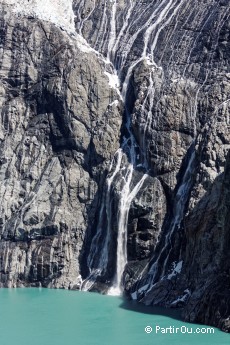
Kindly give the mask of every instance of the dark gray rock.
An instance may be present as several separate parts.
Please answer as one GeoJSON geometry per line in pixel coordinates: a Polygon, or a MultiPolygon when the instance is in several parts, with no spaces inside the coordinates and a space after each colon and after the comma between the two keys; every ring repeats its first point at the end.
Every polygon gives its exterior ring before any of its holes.
{"type": "Polygon", "coordinates": [[[8,7],[3,7],[6,11],[1,13],[0,21],[2,36],[0,55],[1,95],[0,149],[1,161],[0,173],[1,177],[1,188],[0,192],[1,204],[0,214],[1,220],[0,242],[1,272],[0,285],[7,287],[38,285],[70,288],[81,283],[80,268],[80,255],[85,237],[90,234],[97,212],[106,172],[109,166],[111,158],[119,146],[119,136],[122,117],[121,113],[122,105],[114,101],[119,98],[115,89],[109,87],[109,81],[104,71],[112,72],[112,67],[105,65],[104,60],[91,51],[85,52],[90,48],[79,43],[77,36],[71,36],[54,25],[37,19],[19,18],[8,11],[8,7]]]}
{"type": "Polygon", "coordinates": [[[157,304],[169,307],[183,307],[185,320],[215,325],[229,332],[230,309],[229,304],[229,190],[229,159],[227,155],[230,148],[229,111],[230,89],[230,76],[229,1],[216,0],[138,1],[107,1],[73,0],[76,33],[70,34],[54,25],[31,16],[11,14],[9,6],[2,5],[0,30],[0,99],[1,109],[0,132],[0,228],[1,286],[50,286],[79,289],[84,278],[88,289],[105,292],[112,285],[117,265],[117,241],[120,229],[122,198],[126,193],[128,198],[123,248],[127,248],[127,262],[123,276],[124,290],[133,297],[148,305],[157,304]],[[126,191],[134,191],[143,178],[140,188],[132,195],[126,191]],[[121,146],[124,154],[115,153],[121,146]]]}

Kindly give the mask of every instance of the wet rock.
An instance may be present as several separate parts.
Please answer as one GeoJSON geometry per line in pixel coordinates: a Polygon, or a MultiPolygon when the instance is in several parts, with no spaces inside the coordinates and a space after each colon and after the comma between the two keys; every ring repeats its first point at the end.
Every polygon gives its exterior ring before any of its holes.
{"type": "Polygon", "coordinates": [[[118,260],[117,242],[121,214],[126,221],[123,248],[125,253],[127,239],[127,263],[122,278],[126,293],[149,305],[155,303],[169,307],[184,307],[184,319],[214,325],[225,331],[229,331],[229,173],[229,161],[227,157],[230,146],[229,113],[230,86],[229,63],[230,44],[228,19],[230,8],[229,1],[204,0],[143,2],[74,0],[69,24],[62,27],[52,15],[45,18],[27,11],[12,12],[12,7],[4,5],[0,13],[0,102],[1,106],[0,137],[0,228],[1,286],[42,286],[78,289],[82,287],[82,278],[96,279],[96,283],[86,288],[105,292],[113,284],[118,260]],[[141,187],[132,195],[141,180],[141,187]],[[126,214],[120,208],[126,206],[126,214]]]}
{"type": "Polygon", "coordinates": [[[104,72],[108,68],[103,60],[85,46],[86,53],[80,44],[77,36],[71,36],[50,23],[36,19],[32,21],[25,17],[19,18],[11,13],[6,5],[2,7],[7,10],[1,13],[1,65],[0,69],[1,79],[1,121],[0,125],[1,179],[1,241],[0,245],[1,269],[0,285],[10,287],[36,285],[70,288],[78,285],[78,278],[80,274],[80,255],[86,234],[91,232],[92,225],[98,211],[99,194],[104,182],[103,172],[109,167],[111,157],[119,146],[119,135],[121,123],[121,107],[116,90],[109,87],[108,78],[104,72]]]}

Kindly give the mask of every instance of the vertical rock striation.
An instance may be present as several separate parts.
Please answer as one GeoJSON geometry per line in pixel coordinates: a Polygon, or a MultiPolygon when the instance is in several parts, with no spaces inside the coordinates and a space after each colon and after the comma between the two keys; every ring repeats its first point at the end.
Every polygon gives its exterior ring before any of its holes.
{"type": "Polygon", "coordinates": [[[112,67],[108,65],[81,40],[62,31],[52,24],[33,18],[19,18],[10,14],[8,6],[1,6],[1,60],[0,73],[1,77],[0,168],[1,179],[0,196],[1,200],[0,215],[1,228],[0,257],[1,286],[11,287],[29,285],[40,285],[54,287],[73,287],[80,284],[80,260],[82,245],[86,238],[91,236],[101,198],[106,172],[110,164],[111,157],[119,146],[119,135],[122,118],[121,111],[122,105],[115,89],[109,87],[106,71],[111,73],[112,67]]]}
{"type": "Polygon", "coordinates": [[[0,220],[1,230],[0,253],[0,285],[5,286],[37,285],[105,291],[113,286],[119,293],[122,288],[135,299],[144,303],[184,308],[185,320],[215,325],[230,332],[229,275],[229,162],[230,134],[229,121],[230,77],[229,60],[230,52],[229,25],[230,3],[224,0],[173,0],[139,1],[131,0],[87,0],[59,1],[53,12],[49,12],[54,5],[52,0],[39,4],[34,0],[22,10],[23,0],[15,8],[10,0],[1,3],[0,65],[1,87],[0,157],[0,220]],[[63,26],[61,22],[59,6],[64,6],[63,26]]]}

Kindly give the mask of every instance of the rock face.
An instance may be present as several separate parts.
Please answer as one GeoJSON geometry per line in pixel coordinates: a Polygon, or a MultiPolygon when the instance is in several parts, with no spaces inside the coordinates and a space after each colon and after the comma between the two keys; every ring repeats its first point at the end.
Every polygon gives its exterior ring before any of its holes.
{"type": "Polygon", "coordinates": [[[72,287],[79,282],[80,271],[79,258],[84,240],[92,232],[107,170],[112,156],[119,146],[122,104],[117,101],[118,96],[115,90],[108,87],[108,78],[104,71],[110,72],[111,66],[105,65],[104,61],[75,37],[70,36],[53,25],[33,18],[18,18],[10,13],[7,6],[3,6],[1,13],[1,114],[0,133],[1,187],[0,191],[1,203],[0,217],[1,229],[0,253],[1,259],[1,272],[0,285],[10,287],[40,284],[51,287],[72,287]]]}
{"type": "Polygon", "coordinates": [[[229,104],[230,98],[230,74],[229,63],[230,49],[229,25],[230,1],[212,0],[105,1],[73,0],[73,13],[68,9],[65,19],[71,24],[61,27],[58,15],[43,15],[26,7],[26,11],[13,8],[11,0],[1,4],[0,20],[1,28],[1,60],[0,195],[1,199],[0,216],[1,233],[0,250],[0,286],[46,286],[106,291],[112,285],[117,292],[123,285],[127,294],[144,303],[184,308],[183,315],[186,320],[214,325],[230,333],[230,267],[229,263],[230,233],[229,225],[230,161],[228,154],[230,146],[229,104]]]}
{"type": "Polygon", "coordinates": [[[180,255],[181,265],[176,265],[171,263],[171,273],[169,269],[167,276],[151,285],[148,292],[144,295],[139,293],[140,300],[146,304],[150,304],[155,303],[169,307],[184,307],[183,314],[185,320],[193,322],[210,324],[218,326],[223,330],[229,332],[229,314],[230,306],[229,299],[230,293],[229,248],[229,217],[230,213],[229,206],[230,180],[230,156],[228,156],[224,173],[220,174],[216,179],[211,187],[199,201],[195,207],[186,215],[184,222],[184,244],[181,248],[182,252],[180,255]]]}

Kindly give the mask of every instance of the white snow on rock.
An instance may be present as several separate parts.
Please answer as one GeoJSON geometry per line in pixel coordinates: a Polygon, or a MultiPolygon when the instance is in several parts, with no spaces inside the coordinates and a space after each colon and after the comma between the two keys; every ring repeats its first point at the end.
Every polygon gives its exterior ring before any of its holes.
{"type": "Polygon", "coordinates": [[[108,78],[109,80],[109,85],[110,87],[115,89],[119,88],[120,83],[119,80],[118,76],[115,74],[111,74],[107,72],[104,72],[108,78]]]}
{"type": "Polygon", "coordinates": [[[190,290],[189,289],[185,289],[187,290],[184,290],[184,294],[183,295],[179,297],[171,303],[171,306],[176,306],[177,304],[182,302],[182,303],[186,301],[191,294],[190,290]]]}
{"type": "Polygon", "coordinates": [[[132,301],[133,300],[137,300],[137,293],[135,290],[135,292],[131,294],[132,301]]]}
{"type": "MultiPolygon", "coordinates": [[[[94,53],[106,65],[111,63],[106,59],[98,52],[91,47],[83,37],[76,33],[75,29],[74,20],[75,16],[72,7],[73,0],[0,0],[0,4],[4,3],[10,6],[13,13],[24,16],[32,16],[36,18],[50,22],[61,28],[69,34],[71,34],[71,38],[76,41],[78,48],[84,53],[94,53]]],[[[117,92],[121,99],[119,87],[119,79],[116,74],[112,74],[105,72],[109,80],[109,87],[116,89],[117,92]]]]}
{"type": "Polygon", "coordinates": [[[167,276],[167,279],[170,279],[181,272],[182,267],[183,263],[183,261],[178,262],[177,264],[175,263],[173,263],[173,269],[171,273],[167,276]]]}
{"type": "Polygon", "coordinates": [[[26,15],[30,15],[38,18],[44,20],[49,21],[69,32],[75,32],[74,21],[74,15],[72,7],[72,0],[0,0],[0,3],[5,3],[12,6],[12,11],[19,14],[26,15]]]}
{"type": "Polygon", "coordinates": [[[122,95],[121,95],[119,87],[120,87],[120,82],[119,78],[117,74],[113,74],[106,72],[103,73],[108,77],[109,85],[109,87],[115,89],[121,100],[122,100],[122,95]]]}
{"type": "Polygon", "coordinates": [[[75,32],[74,19],[75,16],[72,7],[72,0],[0,0],[0,3],[4,3],[10,5],[12,8],[12,12],[19,15],[28,16],[32,16],[39,19],[51,22],[52,23],[66,31],[67,33],[71,34],[72,38],[75,38],[78,46],[81,51],[85,53],[93,52],[99,54],[90,47],[84,38],[79,35],[75,32]]]}
{"type": "Polygon", "coordinates": [[[119,100],[114,100],[113,102],[109,104],[111,107],[114,106],[118,106],[119,104],[119,100]]]}

